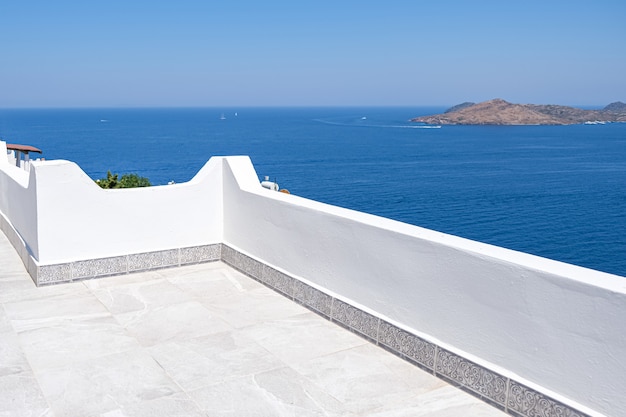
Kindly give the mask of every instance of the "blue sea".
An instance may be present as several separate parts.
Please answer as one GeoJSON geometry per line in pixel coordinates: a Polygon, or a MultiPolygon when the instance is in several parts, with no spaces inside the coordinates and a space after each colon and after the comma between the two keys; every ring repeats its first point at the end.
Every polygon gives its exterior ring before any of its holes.
{"type": "Polygon", "coordinates": [[[108,169],[115,173],[136,173],[158,184],[188,181],[212,155],[249,155],[260,178],[266,175],[297,195],[492,244],[611,273],[626,276],[626,124],[555,126],[447,126],[432,128],[408,122],[411,117],[441,112],[445,108],[206,108],[184,109],[0,109],[0,137],[7,142],[33,145],[44,150],[44,158],[74,160],[94,179],[104,177],[108,169]]]}

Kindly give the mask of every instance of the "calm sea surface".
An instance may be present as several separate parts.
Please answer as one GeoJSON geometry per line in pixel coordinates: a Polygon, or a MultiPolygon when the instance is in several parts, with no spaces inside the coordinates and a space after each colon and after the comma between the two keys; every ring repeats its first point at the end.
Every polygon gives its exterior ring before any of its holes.
{"type": "Polygon", "coordinates": [[[93,109],[71,110],[0,110],[0,137],[8,142],[28,144],[42,148],[46,159],[67,159],[77,162],[93,179],[104,177],[107,170],[119,173],[133,172],[149,178],[155,184],[188,181],[212,155],[249,155],[260,177],[267,175],[297,195],[390,218],[460,236],[616,274],[626,276],[626,124],[559,126],[445,126],[435,130],[406,122],[411,117],[439,112],[443,108],[239,108],[235,109],[93,109]]]}

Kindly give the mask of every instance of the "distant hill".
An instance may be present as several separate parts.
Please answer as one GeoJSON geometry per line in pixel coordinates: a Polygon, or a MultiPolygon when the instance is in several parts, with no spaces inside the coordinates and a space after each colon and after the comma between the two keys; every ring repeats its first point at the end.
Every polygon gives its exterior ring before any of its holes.
{"type": "Polygon", "coordinates": [[[618,112],[626,112],[626,103],[624,103],[620,101],[618,101],[610,104],[603,108],[603,111],[618,112]]]}
{"type": "Polygon", "coordinates": [[[410,121],[441,125],[563,125],[602,122],[626,122],[626,104],[619,102],[613,103],[600,110],[585,110],[572,107],[556,105],[514,104],[501,99],[494,99],[476,104],[468,102],[455,106],[440,114],[415,118],[410,121]]]}
{"type": "Polygon", "coordinates": [[[471,102],[465,102],[460,104],[459,104],[452,107],[446,110],[444,113],[450,113],[454,112],[459,111],[467,107],[469,107],[474,105],[477,103],[471,102]]]}

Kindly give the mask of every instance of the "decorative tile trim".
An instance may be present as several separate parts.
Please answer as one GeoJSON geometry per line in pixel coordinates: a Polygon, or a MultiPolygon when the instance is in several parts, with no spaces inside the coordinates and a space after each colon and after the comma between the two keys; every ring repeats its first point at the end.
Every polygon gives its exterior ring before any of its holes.
{"type": "Polygon", "coordinates": [[[109,276],[115,275],[126,274],[128,271],[128,261],[126,256],[119,256],[117,257],[105,258],[81,261],[74,262],[71,264],[72,268],[72,280],[109,276]]]}
{"type": "Polygon", "coordinates": [[[169,250],[159,251],[128,255],[128,272],[136,272],[157,269],[179,265],[178,249],[173,249],[169,250]]]}
{"type": "Polygon", "coordinates": [[[369,338],[375,343],[378,337],[378,330],[380,319],[353,306],[335,298],[332,303],[331,318],[334,321],[340,322],[349,328],[369,338]]]}
{"type": "Polygon", "coordinates": [[[246,255],[231,248],[226,245],[222,245],[222,261],[245,274],[259,281],[263,282],[262,275],[264,264],[246,255]]]}
{"type": "Polygon", "coordinates": [[[407,359],[416,363],[427,370],[432,372],[435,367],[436,345],[426,341],[414,335],[388,323],[381,319],[378,336],[378,343],[387,347],[396,352],[396,355],[403,356],[407,359]]]}
{"type": "Polygon", "coordinates": [[[46,265],[38,265],[29,254],[25,263],[26,269],[37,286],[119,275],[130,273],[174,267],[191,264],[217,261],[221,259],[222,244],[213,244],[208,245],[134,254],[112,257],[77,261],[69,263],[46,265]]]}
{"type": "Polygon", "coordinates": [[[262,280],[263,276],[263,272],[264,264],[246,255],[241,254],[238,259],[239,269],[246,274],[251,276],[258,280],[262,280]]]}
{"type": "Polygon", "coordinates": [[[184,265],[208,262],[220,260],[221,254],[221,244],[215,244],[211,245],[207,245],[184,248],[180,248],[180,265],[184,265]]]}
{"type": "Polygon", "coordinates": [[[481,397],[485,397],[504,407],[506,402],[507,386],[507,378],[486,369],[462,357],[452,353],[442,348],[438,348],[435,369],[435,375],[447,377],[453,384],[465,387],[473,391],[481,397]]]}
{"type": "Polygon", "coordinates": [[[261,283],[262,282],[279,292],[285,295],[290,298],[293,298],[293,288],[295,279],[275,269],[261,263],[262,267],[261,283]]]}
{"type": "Polygon", "coordinates": [[[511,380],[507,395],[507,400],[506,404],[509,413],[515,416],[532,417],[550,417],[554,416],[563,417],[589,417],[588,415],[577,411],[555,400],[525,386],[515,381],[511,380]]]}
{"type": "Polygon", "coordinates": [[[37,276],[36,285],[49,284],[53,283],[70,282],[71,280],[71,263],[64,263],[66,264],[46,265],[37,267],[37,276]]]}
{"type": "Polygon", "coordinates": [[[232,266],[236,263],[236,259],[239,253],[239,252],[235,250],[229,246],[222,243],[221,245],[220,243],[221,249],[221,260],[231,266],[232,266]]]}
{"type": "Polygon", "coordinates": [[[293,287],[293,296],[294,300],[330,320],[331,313],[332,297],[298,280],[294,280],[293,287]]]}

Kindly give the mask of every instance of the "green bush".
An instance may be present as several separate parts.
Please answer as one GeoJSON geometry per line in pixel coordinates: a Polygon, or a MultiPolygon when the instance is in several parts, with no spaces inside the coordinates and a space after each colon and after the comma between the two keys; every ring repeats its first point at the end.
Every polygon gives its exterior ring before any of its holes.
{"type": "Polygon", "coordinates": [[[124,174],[121,178],[119,182],[120,185],[119,188],[129,188],[144,187],[148,187],[152,185],[148,178],[139,176],[138,174],[124,174]]]}
{"type": "Polygon", "coordinates": [[[108,189],[125,188],[148,187],[152,185],[148,178],[139,176],[138,174],[125,174],[120,178],[118,178],[118,174],[113,174],[108,170],[106,178],[99,179],[95,181],[101,188],[108,189]]]}

